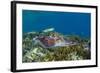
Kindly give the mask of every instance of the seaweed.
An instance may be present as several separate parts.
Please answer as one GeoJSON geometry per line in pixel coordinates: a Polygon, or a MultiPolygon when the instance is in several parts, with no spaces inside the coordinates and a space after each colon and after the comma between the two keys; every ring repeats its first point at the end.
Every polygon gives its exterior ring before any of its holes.
{"type": "Polygon", "coordinates": [[[65,61],[78,60],[82,60],[91,59],[91,49],[90,51],[91,42],[89,38],[84,38],[77,35],[64,35],[58,32],[52,31],[47,32],[47,31],[45,32],[33,32],[23,33],[22,48],[22,61],[23,63],[34,62],[41,62],[56,61],[65,61]],[[72,42],[68,45],[70,46],[64,46],[48,47],[49,48],[41,46],[40,44],[33,41],[33,38],[38,37],[45,37],[43,36],[47,37],[51,36],[53,37],[57,36],[55,37],[61,37],[59,38],[66,40],[64,41],[72,42]],[[72,44],[75,43],[77,43],[73,45],[69,45],[72,44]],[[84,49],[87,48],[89,49],[84,49]]]}

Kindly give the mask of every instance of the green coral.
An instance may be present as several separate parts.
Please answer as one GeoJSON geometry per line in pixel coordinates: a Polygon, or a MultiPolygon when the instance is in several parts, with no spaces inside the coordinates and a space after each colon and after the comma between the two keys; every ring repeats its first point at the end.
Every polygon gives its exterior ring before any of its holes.
{"type": "Polygon", "coordinates": [[[91,57],[90,53],[91,54],[92,53],[88,50],[84,50],[84,46],[82,45],[87,44],[89,43],[90,45],[90,40],[86,38],[85,39],[78,37],[80,36],[74,35],[70,35],[64,36],[64,35],[57,32],[53,32],[54,31],[50,32],[42,33],[44,32],[37,32],[25,33],[23,34],[22,49],[23,47],[22,51],[23,55],[22,53],[22,59],[23,63],[30,62],[41,62],[56,61],[62,61],[77,60],[81,60],[90,59],[91,57]],[[76,42],[79,44],[75,45],[60,47],[48,48],[44,48],[40,45],[39,44],[35,44],[32,40],[32,39],[37,36],[61,36],[66,40],[70,40],[74,42],[76,42]]]}

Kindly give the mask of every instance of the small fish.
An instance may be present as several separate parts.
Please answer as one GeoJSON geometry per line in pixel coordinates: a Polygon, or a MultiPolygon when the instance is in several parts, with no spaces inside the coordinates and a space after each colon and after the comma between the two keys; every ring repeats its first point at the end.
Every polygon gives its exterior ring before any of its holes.
{"type": "Polygon", "coordinates": [[[54,28],[51,28],[43,30],[43,32],[47,32],[54,31],[54,28]]]}

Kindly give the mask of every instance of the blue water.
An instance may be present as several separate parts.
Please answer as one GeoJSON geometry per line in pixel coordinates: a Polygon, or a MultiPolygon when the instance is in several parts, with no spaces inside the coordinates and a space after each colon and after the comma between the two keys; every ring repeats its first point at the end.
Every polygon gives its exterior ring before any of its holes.
{"type": "Polygon", "coordinates": [[[25,33],[35,31],[41,31],[48,28],[55,28],[55,31],[59,32],[63,34],[75,34],[80,36],[89,37],[90,37],[91,33],[90,31],[91,29],[91,14],[89,13],[84,13],[68,12],[59,12],[47,11],[43,11],[27,10],[23,10],[22,15],[23,33],[25,33]]]}

